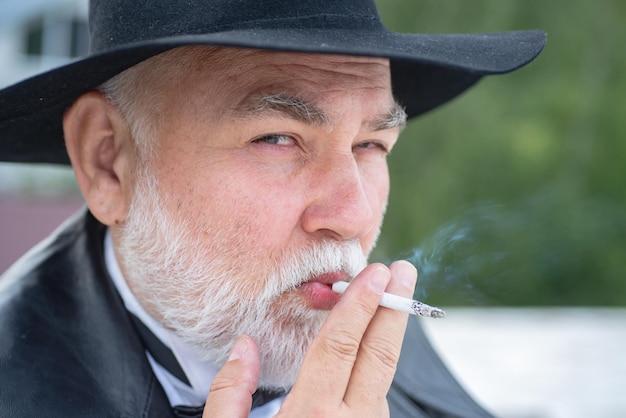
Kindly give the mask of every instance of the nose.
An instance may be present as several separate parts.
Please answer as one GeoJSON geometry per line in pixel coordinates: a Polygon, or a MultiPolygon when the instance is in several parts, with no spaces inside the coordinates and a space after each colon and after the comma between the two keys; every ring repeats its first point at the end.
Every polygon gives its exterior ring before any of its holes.
{"type": "Polygon", "coordinates": [[[373,230],[378,228],[379,216],[376,209],[378,204],[375,186],[367,183],[353,156],[349,154],[335,157],[326,164],[321,164],[311,175],[307,206],[302,215],[301,223],[303,228],[308,234],[321,235],[339,240],[359,239],[366,236],[373,230]]]}

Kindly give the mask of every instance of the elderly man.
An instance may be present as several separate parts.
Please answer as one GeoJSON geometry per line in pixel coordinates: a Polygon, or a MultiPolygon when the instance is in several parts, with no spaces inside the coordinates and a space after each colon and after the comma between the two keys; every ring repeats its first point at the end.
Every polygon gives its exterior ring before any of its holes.
{"type": "Polygon", "coordinates": [[[406,121],[456,96],[487,74],[508,72],[532,60],[543,47],[544,35],[535,31],[484,35],[400,35],[385,30],[372,2],[344,0],[252,1],[156,1],[149,5],[122,0],[91,2],[92,53],[88,58],[0,91],[0,144],[4,161],[71,163],[88,208],[13,266],[0,280],[0,416],[102,416],[147,417],[198,416],[213,417],[249,416],[488,416],[451,378],[414,322],[406,333],[407,314],[377,307],[383,291],[411,298],[416,280],[416,269],[405,261],[367,265],[366,259],[378,237],[390,187],[386,159],[406,121]],[[331,284],[343,280],[352,282],[343,297],[332,292],[331,284]]]}

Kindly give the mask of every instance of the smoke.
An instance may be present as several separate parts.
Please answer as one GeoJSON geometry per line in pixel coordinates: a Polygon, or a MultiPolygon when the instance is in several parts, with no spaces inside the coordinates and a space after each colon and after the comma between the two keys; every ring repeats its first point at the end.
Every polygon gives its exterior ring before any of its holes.
{"type": "MultiPolygon", "coordinates": [[[[511,250],[505,245],[500,245],[487,249],[484,243],[494,243],[498,238],[494,236],[494,231],[502,231],[496,225],[507,227],[518,223],[513,213],[506,213],[503,206],[489,202],[485,202],[468,210],[460,216],[439,228],[434,235],[412,251],[408,258],[419,270],[419,278],[416,294],[417,299],[426,300],[430,294],[442,294],[449,300],[481,305],[490,304],[490,296],[482,289],[481,276],[486,269],[492,270],[499,265],[503,270],[511,250]]],[[[496,275],[501,277],[505,271],[500,271],[496,275]]]]}
{"type": "Polygon", "coordinates": [[[491,202],[483,202],[465,211],[444,225],[417,247],[402,256],[416,265],[420,274],[415,297],[436,305],[604,305],[614,303],[607,297],[606,286],[623,287],[626,265],[623,254],[626,237],[626,218],[620,206],[599,197],[578,200],[572,205],[559,189],[548,188],[512,205],[507,205],[491,202]]]}

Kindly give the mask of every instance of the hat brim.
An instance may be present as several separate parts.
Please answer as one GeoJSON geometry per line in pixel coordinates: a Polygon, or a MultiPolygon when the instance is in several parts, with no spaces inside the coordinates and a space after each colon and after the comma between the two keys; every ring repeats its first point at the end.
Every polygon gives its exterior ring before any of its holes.
{"type": "Polygon", "coordinates": [[[207,45],[255,48],[270,50],[382,57],[390,60],[394,96],[405,107],[409,118],[418,116],[456,97],[486,75],[508,73],[532,61],[543,49],[546,39],[542,31],[520,31],[480,34],[405,34],[390,32],[330,31],[307,28],[300,30],[263,29],[180,36],[132,44],[91,56],[26,80],[0,91],[0,161],[70,164],[63,141],[62,118],[65,112],[79,96],[135,64],[167,50],[184,45],[207,45]]]}

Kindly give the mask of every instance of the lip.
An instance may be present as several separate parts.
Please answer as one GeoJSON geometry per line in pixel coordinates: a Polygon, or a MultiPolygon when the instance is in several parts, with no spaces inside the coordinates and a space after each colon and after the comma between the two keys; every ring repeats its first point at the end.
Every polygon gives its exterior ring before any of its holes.
{"type": "Polygon", "coordinates": [[[322,310],[329,310],[334,307],[341,297],[342,296],[332,291],[332,284],[338,281],[347,279],[347,275],[345,273],[338,272],[334,273],[328,273],[314,277],[298,286],[296,290],[305,302],[311,309],[322,310]]]}

